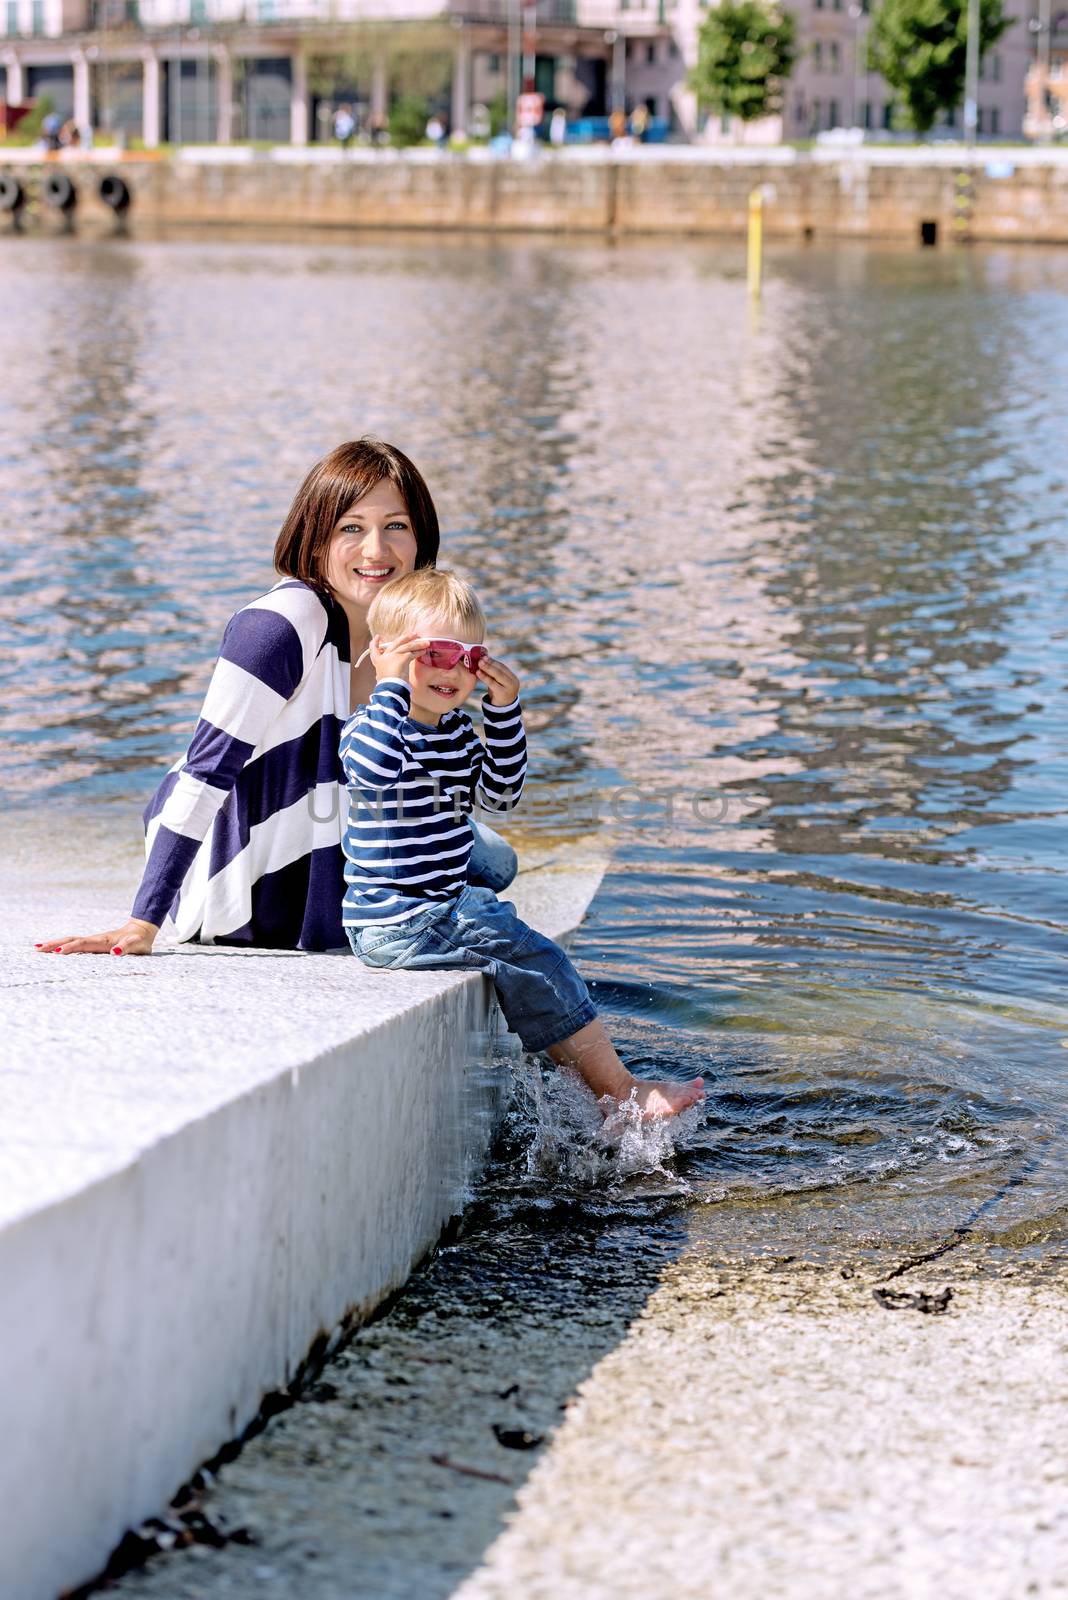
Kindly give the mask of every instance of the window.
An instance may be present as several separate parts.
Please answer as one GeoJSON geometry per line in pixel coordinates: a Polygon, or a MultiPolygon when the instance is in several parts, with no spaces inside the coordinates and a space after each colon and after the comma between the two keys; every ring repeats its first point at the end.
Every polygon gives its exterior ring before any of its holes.
{"type": "Polygon", "coordinates": [[[885,130],[891,130],[893,126],[894,110],[894,106],[893,102],[888,102],[883,106],[882,125],[885,130]]]}
{"type": "Polygon", "coordinates": [[[14,35],[18,33],[18,7],[17,0],[7,0],[6,9],[6,31],[8,35],[14,35]]]}
{"type": "Polygon", "coordinates": [[[978,75],[979,81],[985,81],[986,77],[987,65],[985,57],[980,57],[978,69],[978,75]]]}
{"type": "Polygon", "coordinates": [[[830,100],[828,107],[828,128],[836,128],[840,125],[839,110],[839,103],[835,100],[830,100]]]}
{"type": "Polygon", "coordinates": [[[44,0],[33,0],[32,9],[32,31],[34,35],[43,34],[45,30],[44,7],[44,0]]]}
{"type": "Polygon", "coordinates": [[[819,98],[814,98],[811,105],[810,128],[813,133],[818,132],[821,126],[822,102],[819,98]]]}
{"type": "Polygon", "coordinates": [[[830,47],[831,63],[831,71],[835,73],[839,72],[841,67],[841,56],[839,43],[836,41],[831,41],[830,47]]]}
{"type": "Polygon", "coordinates": [[[976,131],[980,134],[984,132],[985,111],[981,108],[977,109],[977,118],[976,131]]]}
{"type": "Polygon", "coordinates": [[[945,118],[945,127],[953,129],[956,125],[956,108],[951,106],[946,113],[945,118]]]}
{"type": "Polygon", "coordinates": [[[862,103],[861,111],[862,115],[862,124],[864,128],[870,130],[874,126],[873,117],[873,107],[871,101],[866,101],[862,103]]]}
{"type": "Polygon", "coordinates": [[[990,111],[989,115],[990,125],[990,133],[995,135],[999,133],[1000,129],[1000,115],[999,108],[993,107],[990,111]]]}
{"type": "Polygon", "coordinates": [[[657,57],[656,46],[655,42],[650,42],[647,47],[647,51],[646,60],[648,65],[655,65],[657,57]]]}
{"type": "Polygon", "coordinates": [[[814,42],[812,49],[814,66],[816,71],[821,71],[823,63],[822,56],[822,42],[818,40],[814,42]]]}
{"type": "Polygon", "coordinates": [[[679,47],[675,39],[671,39],[669,43],[669,56],[671,60],[677,60],[680,54],[679,47]]]}
{"type": "Polygon", "coordinates": [[[996,83],[1001,82],[1001,57],[996,54],[992,58],[991,67],[992,65],[992,81],[996,83]]]}
{"type": "Polygon", "coordinates": [[[803,99],[798,99],[795,103],[795,119],[798,124],[804,124],[806,117],[806,107],[803,99]]]}
{"type": "Polygon", "coordinates": [[[499,54],[493,53],[488,55],[487,69],[490,74],[495,76],[500,74],[501,66],[501,58],[499,54]]]}

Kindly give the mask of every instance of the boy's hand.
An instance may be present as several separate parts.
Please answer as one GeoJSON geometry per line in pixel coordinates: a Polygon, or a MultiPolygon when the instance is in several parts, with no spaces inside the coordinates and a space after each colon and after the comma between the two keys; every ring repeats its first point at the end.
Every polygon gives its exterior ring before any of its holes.
{"type": "Polygon", "coordinates": [[[489,700],[492,705],[501,707],[511,704],[518,696],[520,687],[518,678],[507,666],[491,657],[485,656],[480,663],[477,674],[478,680],[487,687],[489,700]]]}
{"type": "Polygon", "coordinates": [[[383,640],[379,634],[371,639],[369,654],[378,681],[388,678],[397,678],[408,682],[410,663],[429,646],[429,640],[412,634],[394,642],[383,640]]]}

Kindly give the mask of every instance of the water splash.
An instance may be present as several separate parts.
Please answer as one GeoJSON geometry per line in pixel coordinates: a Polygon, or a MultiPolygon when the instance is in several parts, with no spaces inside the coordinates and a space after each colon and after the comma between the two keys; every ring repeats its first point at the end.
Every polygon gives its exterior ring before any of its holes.
{"type": "Polygon", "coordinates": [[[704,1120],[704,1108],[699,1104],[674,1119],[644,1119],[634,1099],[624,1103],[606,1117],[596,1099],[576,1075],[565,1070],[543,1068],[538,1057],[524,1054],[514,1065],[515,1098],[512,1106],[517,1131],[525,1142],[524,1168],[528,1177],[579,1190],[599,1189],[614,1192],[640,1178],[658,1178],[658,1190],[689,1194],[689,1186],[670,1166],[677,1152],[694,1136],[704,1120]]]}

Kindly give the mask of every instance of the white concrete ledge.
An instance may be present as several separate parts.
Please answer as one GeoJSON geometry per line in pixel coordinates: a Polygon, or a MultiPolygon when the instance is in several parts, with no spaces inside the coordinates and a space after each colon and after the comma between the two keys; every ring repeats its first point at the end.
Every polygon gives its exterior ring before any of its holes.
{"type": "MultiPolygon", "coordinates": [[[[487,1151],[507,1094],[507,1072],[493,1062],[492,1038],[501,1025],[486,979],[456,975],[372,973],[349,956],[175,948],[146,960],[55,956],[35,953],[30,940],[60,931],[42,893],[26,889],[25,877],[5,896],[6,928],[0,959],[4,1022],[0,1082],[0,1281],[4,1289],[0,1373],[5,1440],[0,1468],[0,1595],[45,1600],[97,1573],[126,1527],[155,1512],[200,1463],[253,1419],[265,1392],[287,1383],[317,1337],[351,1315],[364,1315],[403,1280],[461,1207],[487,1151]]],[[[521,876],[511,894],[528,920],[558,938],[578,925],[604,868],[567,860],[521,876]]],[[[100,925],[102,890],[68,885],[61,919],[75,929],[100,925]]]]}

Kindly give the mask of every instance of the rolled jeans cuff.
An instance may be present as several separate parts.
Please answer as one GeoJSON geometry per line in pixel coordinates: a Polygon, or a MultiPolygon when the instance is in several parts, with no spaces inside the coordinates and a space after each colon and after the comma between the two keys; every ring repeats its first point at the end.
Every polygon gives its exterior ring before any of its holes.
{"type": "Polygon", "coordinates": [[[591,1000],[587,999],[563,1017],[555,1020],[555,1025],[548,1029],[543,1028],[533,1033],[517,1025],[516,1029],[525,1050],[534,1053],[542,1052],[570,1037],[597,1018],[598,1012],[591,1000]]]}

